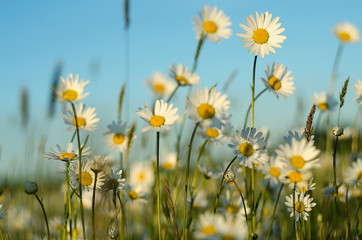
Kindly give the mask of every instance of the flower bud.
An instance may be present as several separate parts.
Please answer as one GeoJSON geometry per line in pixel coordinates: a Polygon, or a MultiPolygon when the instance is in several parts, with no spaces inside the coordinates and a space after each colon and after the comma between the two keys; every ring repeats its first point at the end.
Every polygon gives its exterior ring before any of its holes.
{"type": "Polygon", "coordinates": [[[342,127],[336,126],[332,129],[334,130],[332,131],[335,136],[342,136],[344,132],[344,129],[342,127]]]}
{"type": "Polygon", "coordinates": [[[108,236],[112,239],[117,239],[119,235],[119,233],[117,229],[118,228],[112,227],[111,226],[108,230],[108,236]]]}
{"type": "Polygon", "coordinates": [[[32,195],[30,194],[35,194],[38,190],[38,185],[34,182],[30,182],[32,181],[27,180],[25,184],[25,191],[26,193],[32,195]]]}
{"type": "Polygon", "coordinates": [[[228,170],[226,174],[224,176],[224,181],[228,183],[234,182],[235,178],[235,175],[232,170],[228,170]]]}

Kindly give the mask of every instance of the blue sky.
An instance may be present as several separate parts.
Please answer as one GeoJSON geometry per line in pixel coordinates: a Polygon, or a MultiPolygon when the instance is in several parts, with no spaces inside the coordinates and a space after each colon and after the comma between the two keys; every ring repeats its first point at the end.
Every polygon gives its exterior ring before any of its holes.
{"type": "MultiPolygon", "coordinates": [[[[260,79],[264,75],[265,65],[274,61],[285,64],[295,78],[296,93],[287,101],[283,99],[278,100],[270,93],[264,94],[256,106],[256,127],[267,126],[275,130],[275,135],[282,134],[290,127],[297,127],[294,114],[298,110],[299,122],[304,123],[314,92],[328,91],[330,74],[338,43],[331,30],[335,23],[349,21],[361,29],[362,25],[360,10],[362,5],[361,1],[307,1],[241,1],[237,0],[219,1],[184,0],[180,1],[130,1],[130,12],[131,25],[129,33],[130,45],[130,75],[129,96],[130,102],[127,120],[137,119],[133,111],[152,99],[144,83],[144,79],[156,71],[168,72],[169,64],[180,63],[191,66],[197,43],[193,29],[192,19],[204,5],[217,6],[229,16],[232,23],[232,36],[218,44],[207,41],[202,48],[197,71],[201,78],[201,87],[210,86],[216,83],[222,85],[233,71],[237,70],[238,74],[227,93],[233,103],[231,111],[234,125],[240,125],[238,119],[242,119],[250,100],[249,84],[251,80],[253,55],[248,55],[239,38],[234,34],[244,31],[237,25],[245,22],[245,17],[256,12],[268,11],[275,16],[279,16],[287,38],[281,49],[277,49],[276,53],[258,60],[256,93],[263,89],[260,79]],[[304,101],[305,108],[301,109],[296,108],[298,97],[304,101]]],[[[56,143],[65,144],[70,134],[62,130],[66,128],[59,116],[60,110],[58,105],[57,118],[52,120],[47,119],[46,115],[50,92],[50,83],[56,63],[62,62],[62,75],[66,76],[70,72],[79,74],[81,78],[90,80],[87,90],[90,94],[85,103],[96,108],[102,122],[96,134],[100,137],[105,126],[118,115],[116,111],[119,91],[125,75],[125,42],[123,1],[43,1],[3,1],[0,5],[0,79],[1,84],[0,105],[2,112],[0,121],[2,134],[0,141],[2,152],[0,172],[11,162],[19,162],[25,155],[20,151],[15,151],[16,147],[24,147],[28,141],[38,141],[43,136],[47,136],[47,149],[56,143]],[[27,131],[20,127],[20,94],[22,87],[29,90],[30,123],[27,131]]],[[[345,46],[340,65],[336,87],[338,92],[347,76],[351,76],[351,81],[345,107],[342,111],[342,121],[351,122],[357,109],[357,105],[354,101],[354,85],[357,79],[362,79],[361,43],[345,46]]],[[[181,107],[186,91],[180,91],[174,101],[181,107]]]]}

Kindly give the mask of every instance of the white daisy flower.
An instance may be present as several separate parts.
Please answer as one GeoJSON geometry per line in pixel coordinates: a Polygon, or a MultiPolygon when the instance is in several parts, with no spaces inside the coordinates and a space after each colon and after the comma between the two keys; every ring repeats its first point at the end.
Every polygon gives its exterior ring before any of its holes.
{"type": "Polygon", "coordinates": [[[353,166],[348,167],[345,172],[345,182],[350,185],[352,186],[361,184],[362,174],[362,158],[358,158],[357,161],[353,162],[352,165],[353,166]]]}
{"type": "MultiPolygon", "coordinates": [[[[237,191],[233,191],[229,189],[225,192],[225,195],[221,195],[220,200],[221,206],[218,210],[222,215],[227,217],[230,216],[237,217],[238,213],[245,217],[244,207],[240,195],[237,191]]],[[[247,215],[250,211],[250,208],[246,207],[247,215]]]]}
{"type": "MultiPolygon", "coordinates": [[[[330,184],[328,187],[324,188],[324,194],[331,197],[337,197],[340,202],[345,202],[346,200],[347,189],[345,185],[343,184],[339,185],[338,188],[338,193],[335,193],[335,191],[334,186],[330,184]]],[[[349,199],[352,195],[352,193],[350,190],[348,193],[348,197],[349,199]]]]}
{"type": "Polygon", "coordinates": [[[291,212],[290,217],[293,217],[294,214],[293,209],[295,209],[295,220],[297,221],[301,219],[302,219],[306,221],[308,220],[309,213],[316,204],[312,202],[314,198],[310,198],[310,195],[304,195],[304,192],[298,193],[300,192],[295,192],[294,197],[294,208],[293,205],[293,194],[289,195],[291,196],[286,196],[287,203],[286,201],[285,203],[288,207],[288,211],[290,211],[291,212]]]}
{"type": "MultiPolygon", "coordinates": [[[[78,148],[75,152],[73,149],[73,143],[68,143],[67,148],[68,149],[62,149],[62,147],[60,145],[56,144],[57,148],[51,147],[49,148],[53,151],[51,152],[43,153],[45,154],[41,157],[57,160],[58,160],[66,162],[70,162],[74,160],[78,160],[79,156],[79,150],[78,148]]],[[[82,150],[82,157],[90,155],[91,151],[90,152],[91,147],[87,147],[82,150]]],[[[82,148],[84,145],[84,144],[80,147],[82,148]]]]}
{"type": "Polygon", "coordinates": [[[135,187],[139,185],[143,186],[144,191],[149,192],[149,190],[151,190],[154,183],[155,178],[154,174],[154,170],[152,166],[149,162],[145,163],[146,162],[139,162],[132,165],[130,171],[130,185],[135,187]]]}
{"type": "Polygon", "coordinates": [[[252,168],[252,163],[257,164],[263,163],[263,162],[267,161],[268,157],[265,148],[267,144],[264,137],[263,138],[262,132],[258,131],[254,128],[247,127],[241,130],[241,132],[237,130],[232,139],[232,144],[227,145],[234,150],[234,154],[238,157],[240,165],[244,164],[247,167],[252,168]]]}
{"type": "Polygon", "coordinates": [[[205,88],[201,90],[195,89],[195,94],[191,93],[187,96],[186,107],[187,108],[186,113],[189,114],[189,118],[193,119],[196,122],[201,122],[203,126],[208,126],[212,128],[216,127],[219,128],[225,124],[229,118],[229,115],[226,111],[229,109],[230,101],[225,99],[228,97],[224,94],[222,96],[220,92],[216,92],[216,88],[214,87],[209,90],[205,86],[205,88]]]}
{"type": "MultiPolygon", "coordinates": [[[[88,107],[86,110],[83,104],[84,103],[79,103],[78,107],[75,107],[75,109],[77,117],[78,126],[80,131],[85,130],[93,132],[96,128],[96,123],[100,121],[100,119],[99,118],[95,118],[96,114],[95,112],[96,108],[92,108],[88,107]]],[[[69,125],[68,131],[75,131],[76,129],[76,122],[73,111],[72,106],[68,104],[65,112],[60,115],[63,117],[65,123],[69,125]]]]}
{"type": "Polygon", "coordinates": [[[222,9],[218,11],[217,7],[212,7],[212,10],[210,6],[205,6],[199,13],[201,18],[194,17],[194,21],[193,23],[195,26],[194,30],[196,31],[196,38],[200,40],[201,36],[206,37],[206,41],[207,40],[215,42],[220,42],[223,38],[227,39],[230,37],[232,29],[228,27],[232,25],[228,18],[224,13],[222,9]]]}
{"type": "Polygon", "coordinates": [[[215,179],[221,177],[223,175],[223,171],[221,170],[214,170],[211,168],[206,167],[206,166],[201,163],[199,163],[198,167],[199,171],[203,174],[206,179],[215,179]]]}
{"type": "Polygon", "coordinates": [[[269,55],[269,52],[275,53],[274,47],[276,48],[280,48],[282,47],[278,44],[283,42],[287,37],[278,34],[284,32],[285,28],[279,28],[282,23],[277,23],[280,17],[277,17],[272,20],[271,21],[272,15],[266,12],[259,15],[256,11],[255,14],[255,18],[251,15],[245,18],[247,25],[239,24],[240,27],[246,31],[246,33],[237,33],[236,35],[242,38],[241,41],[246,43],[242,46],[245,48],[250,47],[248,54],[254,52],[255,56],[260,55],[263,59],[265,55],[269,55]]]}
{"type": "Polygon", "coordinates": [[[2,207],[4,206],[2,205],[4,204],[0,203],[0,220],[3,219],[6,215],[6,209],[2,207]]]}
{"type": "Polygon", "coordinates": [[[80,75],[76,74],[74,79],[73,80],[73,75],[71,72],[66,79],[66,80],[62,77],[60,77],[60,86],[58,86],[55,90],[56,100],[62,102],[70,101],[75,102],[79,102],[77,101],[84,99],[87,95],[88,97],[89,93],[83,93],[85,87],[89,82],[88,80],[84,82],[82,79],[79,83],[79,76],[80,75]]]}
{"type": "Polygon", "coordinates": [[[98,172],[102,171],[105,172],[109,171],[111,167],[114,160],[109,156],[105,155],[94,155],[93,157],[88,160],[90,167],[93,172],[98,172]]]}
{"type": "Polygon", "coordinates": [[[176,82],[177,84],[181,86],[188,85],[198,85],[200,82],[200,78],[196,73],[192,72],[187,68],[189,67],[184,66],[181,64],[177,65],[177,66],[174,64],[170,66],[171,76],[176,82]]]}
{"type": "MultiPolygon", "coordinates": [[[[201,189],[197,194],[194,200],[192,207],[194,209],[203,209],[209,206],[209,200],[208,200],[206,191],[201,189]]],[[[188,199],[188,204],[190,204],[190,199],[188,199]]],[[[190,195],[189,196],[190,198],[190,195]]]]}
{"type": "Polygon", "coordinates": [[[275,150],[276,153],[281,160],[287,164],[292,168],[299,171],[305,171],[319,166],[319,157],[320,151],[314,146],[314,142],[312,141],[307,142],[305,138],[298,140],[295,138],[291,138],[291,141],[284,144],[280,144],[278,149],[275,150]]]}
{"type": "Polygon", "coordinates": [[[355,86],[355,90],[357,97],[354,99],[357,103],[362,105],[362,80],[360,80],[358,79],[356,84],[353,86],[355,86]]]}
{"type": "Polygon", "coordinates": [[[145,83],[150,89],[153,94],[158,98],[160,98],[168,96],[173,92],[176,86],[174,82],[167,79],[165,75],[163,73],[159,72],[154,72],[151,76],[146,79],[145,83]]]}
{"type": "Polygon", "coordinates": [[[195,224],[195,230],[194,235],[196,239],[216,239],[218,232],[218,227],[223,220],[223,219],[222,215],[218,214],[219,213],[214,214],[210,212],[206,212],[206,213],[199,215],[198,221],[195,224]]]}
{"type": "Polygon", "coordinates": [[[166,170],[174,170],[176,166],[177,160],[177,154],[175,152],[171,152],[166,154],[166,153],[161,155],[160,162],[160,167],[166,170]]]}
{"type": "Polygon", "coordinates": [[[333,30],[332,30],[335,36],[343,43],[355,43],[360,41],[360,36],[358,28],[355,25],[348,22],[344,22],[346,23],[339,23],[334,26],[333,30]]]}
{"type": "Polygon", "coordinates": [[[313,102],[318,108],[319,110],[324,111],[333,111],[335,107],[336,107],[338,103],[334,98],[334,97],[330,95],[326,95],[328,94],[324,92],[320,93],[321,94],[314,93],[313,102]]]}
{"type": "Polygon", "coordinates": [[[124,190],[124,192],[126,199],[137,202],[141,202],[146,203],[147,201],[147,193],[142,185],[138,185],[134,186],[127,184],[124,190]]]}
{"type": "MultiPolygon", "coordinates": [[[[77,163],[73,163],[69,166],[69,170],[70,184],[72,185],[73,189],[77,189],[81,186],[83,191],[84,189],[88,191],[90,190],[88,189],[93,189],[94,186],[95,176],[94,172],[91,170],[90,165],[88,162],[84,161],[82,163],[82,168],[81,177],[79,177],[79,164],[77,163]]],[[[97,178],[96,189],[100,189],[103,184],[104,175],[101,171],[99,174],[98,172],[97,178]]]]}
{"type": "Polygon", "coordinates": [[[138,108],[140,109],[135,113],[150,125],[145,127],[140,131],[144,132],[152,129],[159,132],[162,128],[166,130],[169,130],[171,125],[175,123],[178,120],[179,116],[177,113],[178,108],[173,108],[173,104],[168,105],[168,102],[164,103],[164,101],[162,100],[156,100],[154,107],[154,112],[152,112],[146,103],[144,103],[145,109],[138,108]]]}
{"type": "Polygon", "coordinates": [[[286,164],[278,157],[276,156],[272,156],[274,157],[270,157],[269,160],[262,164],[261,165],[260,169],[263,174],[264,174],[264,178],[270,181],[271,184],[278,184],[283,177],[283,175],[281,175],[282,170],[284,169],[286,164]]]}
{"type": "Polygon", "coordinates": [[[226,216],[226,220],[220,221],[220,226],[219,224],[218,229],[219,239],[228,239],[239,240],[243,240],[248,238],[248,226],[246,222],[244,217],[236,219],[232,216],[226,216]]]}
{"type": "Polygon", "coordinates": [[[122,177],[122,170],[118,170],[116,167],[115,169],[111,169],[111,170],[110,174],[105,173],[105,179],[103,184],[102,189],[106,191],[114,191],[118,192],[122,190],[124,186],[125,179],[123,178],[122,177]]]}
{"type": "Polygon", "coordinates": [[[283,176],[281,179],[282,182],[286,184],[289,184],[289,187],[293,189],[296,185],[297,188],[301,188],[308,185],[309,182],[312,177],[312,176],[311,172],[307,171],[300,171],[296,170],[293,168],[287,168],[289,167],[282,169],[281,175],[283,176]]]}
{"type": "Polygon", "coordinates": [[[315,189],[316,187],[316,183],[313,183],[313,178],[311,178],[308,184],[304,186],[299,186],[298,190],[300,191],[298,192],[302,192],[306,193],[315,189]]]}
{"type": "Polygon", "coordinates": [[[116,122],[114,120],[109,126],[108,124],[107,129],[104,134],[105,136],[106,147],[108,147],[117,152],[123,152],[126,150],[128,143],[128,131],[129,129],[124,121],[120,121],[116,122]]]}
{"type": "Polygon", "coordinates": [[[269,91],[273,92],[273,93],[279,100],[279,95],[283,96],[286,100],[289,96],[289,95],[294,93],[295,87],[293,87],[294,83],[294,81],[293,83],[294,77],[290,77],[291,71],[286,71],[286,67],[282,65],[284,64],[273,63],[273,64],[270,70],[269,69],[269,64],[266,64],[266,80],[265,78],[261,78],[262,81],[269,91]]]}
{"type": "Polygon", "coordinates": [[[202,131],[201,133],[202,137],[206,139],[210,142],[214,144],[218,147],[219,145],[223,143],[223,141],[227,142],[231,140],[231,137],[227,135],[232,129],[232,127],[230,123],[228,121],[225,125],[221,126],[221,128],[206,126],[202,126],[202,131]]]}

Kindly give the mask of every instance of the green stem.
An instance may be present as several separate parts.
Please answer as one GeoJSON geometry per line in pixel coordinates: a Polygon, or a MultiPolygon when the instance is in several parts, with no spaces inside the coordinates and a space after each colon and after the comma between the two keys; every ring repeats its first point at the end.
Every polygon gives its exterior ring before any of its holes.
{"type": "MultiPolygon", "coordinates": [[[[73,239],[72,232],[72,212],[71,195],[70,191],[69,176],[69,165],[70,165],[67,161],[67,170],[66,168],[67,173],[66,180],[67,184],[66,189],[67,187],[68,206],[67,218],[65,219],[69,218],[69,223],[70,235],[70,239],[73,239]]],[[[67,228],[65,228],[65,235],[66,237],[67,228]]]]}
{"type": "Polygon", "coordinates": [[[197,62],[200,52],[202,45],[205,39],[204,34],[202,33],[199,40],[196,52],[194,59],[194,63],[193,65],[192,72],[195,72],[197,67],[197,62]]]}
{"type": "MultiPolygon", "coordinates": [[[[277,197],[274,207],[273,213],[272,215],[270,224],[268,234],[268,240],[269,240],[272,232],[272,228],[273,224],[276,211],[278,204],[279,199],[281,194],[282,189],[284,185],[283,182],[280,186],[277,197]]],[[[295,216],[294,217],[295,219],[295,216]]]]}
{"type": "Polygon", "coordinates": [[[335,204],[337,204],[338,198],[338,189],[336,179],[336,158],[337,150],[338,140],[338,136],[336,136],[334,149],[333,154],[333,180],[334,192],[333,196],[334,198],[335,204]]]}
{"type": "Polygon", "coordinates": [[[40,205],[42,209],[44,216],[46,224],[47,230],[48,240],[52,239],[50,237],[50,235],[49,226],[47,217],[46,212],[44,206],[42,202],[39,198],[35,192],[34,194],[40,205]]]}
{"type": "Polygon", "coordinates": [[[166,102],[169,103],[172,98],[176,92],[180,85],[178,83],[176,87],[169,97],[166,102]]]}
{"type": "Polygon", "coordinates": [[[2,230],[0,225],[0,239],[3,240],[4,240],[2,230]]]}
{"type": "Polygon", "coordinates": [[[160,163],[159,156],[159,145],[160,133],[161,132],[157,131],[157,136],[156,153],[157,161],[156,165],[157,179],[157,204],[158,222],[158,239],[161,240],[162,238],[161,225],[160,208],[160,184],[159,167],[159,161],[160,163]]]}
{"type": "Polygon", "coordinates": [[[185,181],[185,185],[184,204],[184,209],[183,214],[184,212],[183,221],[183,235],[185,239],[187,237],[186,232],[186,211],[187,195],[189,176],[189,172],[191,155],[192,145],[195,134],[197,129],[200,124],[200,122],[196,123],[196,124],[190,139],[188,155],[187,160],[186,176],[185,181]]]}
{"type": "Polygon", "coordinates": [[[198,169],[199,161],[203,152],[208,141],[208,139],[206,139],[199,152],[198,159],[197,157],[196,165],[194,173],[193,181],[192,182],[191,191],[193,191],[196,185],[196,182],[198,173],[198,169]]]}
{"type": "Polygon", "coordinates": [[[96,187],[98,171],[93,172],[95,173],[95,177],[93,189],[92,204],[92,239],[95,239],[95,228],[96,230],[95,225],[95,203],[96,187]]]}
{"type": "Polygon", "coordinates": [[[253,69],[252,90],[252,98],[251,107],[252,111],[251,116],[251,128],[253,128],[254,124],[254,112],[255,96],[254,98],[255,94],[255,74],[256,70],[257,54],[254,59],[253,69]]]}
{"type": "Polygon", "coordinates": [[[248,219],[246,207],[243,195],[241,191],[241,190],[238,185],[235,181],[234,179],[233,182],[237,189],[242,200],[244,211],[246,223],[248,224],[248,219]]]}
{"type": "Polygon", "coordinates": [[[118,192],[117,191],[117,195],[120,203],[120,207],[122,215],[122,219],[121,232],[121,238],[122,240],[125,239],[125,227],[126,219],[125,215],[124,206],[121,198],[118,192]]]}
{"type": "MultiPolygon", "coordinates": [[[[249,115],[252,105],[250,104],[248,108],[247,112],[245,116],[244,123],[244,128],[246,128],[247,122],[249,115]]],[[[260,92],[255,98],[254,101],[255,101],[269,88],[266,88],[260,92]]]]}

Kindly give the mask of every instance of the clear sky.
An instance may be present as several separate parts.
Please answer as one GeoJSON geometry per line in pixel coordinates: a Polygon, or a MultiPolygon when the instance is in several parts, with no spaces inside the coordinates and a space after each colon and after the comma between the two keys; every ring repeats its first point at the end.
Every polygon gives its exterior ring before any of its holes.
{"type": "MultiPolygon", "coordinates": [[[[248,55],[239,38],[234,34],[244,31],[237,25],[245,22],[245,17],[256,12],[270,11],[274,17],[279,16],[287,38],[276,53],[258,60],[256,93],[263,89],[260,79],[264,75],[265,65],[274,61],[285,64],[295,78],[296,91],[287,102],[283,99],[278,100],[270,93],[265,93],[256,105],[256,127],[269,126],[276,134],[284,134],[288,128],[301,126],[305,121],[313,93],[328,90],[330,74],[338,43],[330,31],[336,23],[348,21],[362,29],[362,2],[358,0],[336,1],[242,1],[238,0],[210,1],[192,0],[134,1],[130,0],[130,82],[128,94],[129,103],[127,120],[137,119],[134,110],[153,99],[143,81],[156,70],[167,74],[169,65],[176,63],[182,63],[191,67],[197,43],[192,23],[193,18],[204,5],[217,6],[229,16],[232,23],[232,36],[220,43],[206,42],[202,48],[197,71],[201,78],[201,87],[209,86],[217,83],[221,86],[233,71],[237,70],[238,74],[227,93],[232,102],[233,123],[239,126],[251,98],[249,85],[252,74],[253,55],[248,55]],[[302,99],[305,108],[297,109],[297,99],[302,99]]],[[[51,79],[56,65],[62,63],[62,77],[71,72],[79,74],[81,78],[91,80],[86,90],[90,94],[85,103],[96,108],[102,122],[95,134],[100,137],[105,126],[117,116],[117,104],[120,88],[125,79],[125,41],[123,1],[50,1],[40,0],[38,1],[1,1],[0,6],[0,81],[1,137],[2,155],[0,161],[0,175],[13,164],[22,165],[21,159],[27,158],[22,150],[15,151],[16,147],[29,152],[29,142],[34,141],[34,147],[37,148],[41,137],[47,137],[46,150],[57,143],[65,146],[69,138],[69,132],[63,132],[66,128],[59,115],[61,111],[58,105],[55,119],[50,120],[46,117],[49,100],[51,79]],[[23,87],[29,91],[29,108],[30,122],[26,130],[21,128],[20,107],[20,94],[23,87]]],[[[343,82],[349,75],[351,79],[345,107],[342,112],[342,121],[352,123],[358,105],[353,101],[355,80],[362,78],[361,43],[345,46],[342,56],[336,88],[339,92],[343,82]]],[[[175,99],[176,104],[181,108],[186,90],[179,92],[175,99]]],[[[139,127],[145,124],[139,121],[139,127]]]]}

